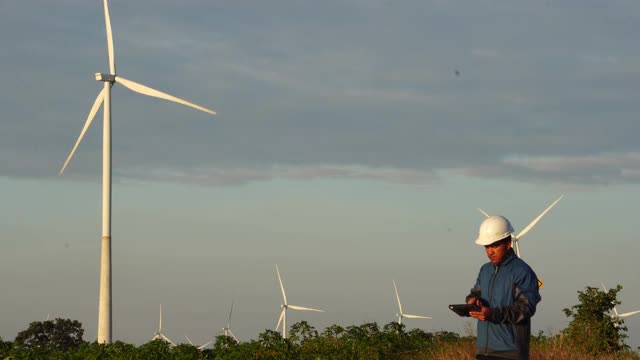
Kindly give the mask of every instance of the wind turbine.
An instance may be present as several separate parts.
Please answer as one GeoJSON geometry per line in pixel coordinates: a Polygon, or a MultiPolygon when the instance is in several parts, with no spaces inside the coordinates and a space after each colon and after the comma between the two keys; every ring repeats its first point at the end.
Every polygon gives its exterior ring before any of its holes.
{"type": "MultiPolygon", "coordinates": [[[[546,213],[550,210],[562,199],[564,195],[562,195],[557,199],[549,206],[518,234],[514,237],[512,239],[515,250],[517,256],[520,257],[519,244],[519,239],[529,232],[546,213]]],[[[490,215],[486,212],[480,208],[476,209],[488,218],[490,215]]]]}
{"type": "Polygon", "coordinates": [[[233,307],[233,302],[232,300],[230,312],[228,317],[228,321],[226,327],[223,327],[221,332],[223,332],[224,336],[230,337],[234,339],[237,343],[238,341],[238,340],[231,330],[230,325],[230,321],[232,313],[233,307]]]}
{"type": "MultiPolygon", "coordinates": [[[[640,313],[640,310],[633,311],[620,314],[618,312],[615,306],[614,306],[613,310],[614,310],[615,315],[612,315],[612,317],[616,317],[621,318],[630,316],[640,313]]],[[[606,284],[602,283],[603,288],[605,292],[608,292],[608,290],[605,285],[606,284]]]]}
{"type": "Polygon", "coordinates": [[[185,333],[185,338],[187,339],[190,344],[190,345],[195,346],[198,350],[202,350],[207,346],[213,342],[213,340],[210,341],[202,345],[195,345],[185,333]]]}
{"type": "Polygon", "coordinates": [[[396,284],[394,280],[393,279],[393,283],[396,296],[398,304],[399,313],[395,315],[398,316],[398,324],[402,324],[402,319],[404,318],[417,319],[432,319],[431,317],[415,315],[412,315],[403,313],[403,312],[398,292],[396,284]]]}
{"type": "Polygon", "coordinates": [[[277,274],[279,282],[283,297],[283,303],[281,306],[282,310],[275,330],[276,332],[282,323],[282,337],[286,338],[287,333],[286,332],[286,313],[288,308],[295,310],[306,311],[325,312],[321,310],[293,305],[288,304],[285,292],[281,278],[279,270],[277,264],[276,266],[277,274]]]}
{"type": "Polygon", "coordinates": [[[112,286],[111,253],[111,184],[112,180],[111,171],[112,167],[111,160],[111,88],[117,83],[135,92],[152,97],[163,99],[185,105],[210,114],[216,114],[211,110],[159,91],[116,75],[113,38],[107,0],[103,0],[106,29],[109,67],[109,73],[96,73],[95,77],[97,81],[103,82],[103,88],[95,99],[83,128],[72,150],[60,170],[59,175],[63,173],[74,154],[101,105],[103,110],[103,164],[102,187],[102,230],[99,305],[99,313],[97,339],[97,343],[111,343],[112,335],[112,299],[111,290],[112,286]]]}
{"type": "Polygon", "coordinates": [[[166,341],[175,347],[175,343],[173,342],[167,337],[162,333],[162,307],[160,303],[160,310],[159,325],[158,330],[154,333],[154,337],[150,340],[161,340],[166,341]]]}

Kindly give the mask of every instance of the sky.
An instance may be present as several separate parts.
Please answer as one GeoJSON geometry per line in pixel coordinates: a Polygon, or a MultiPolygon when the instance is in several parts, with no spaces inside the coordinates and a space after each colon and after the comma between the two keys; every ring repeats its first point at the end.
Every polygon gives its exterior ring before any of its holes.
{"type": "MultiPolygon", "coordinates": [[[[522,256],[544,282],[532,330],[556,333],[569,323],[562,310],[578,303],[577,290],[621,284],[619,312],[640,310],[640,287],[634,262],[640,249],[636,215],[640,207],[640,121],[640,52],[635,34],[640,31],[640,3],[631,0],[591,1],[424,0],[224,1],[111,0],[110,7],[118,75],[218,111],[214,117],[186,107],[133,93],[117,83],[113,89],[113,198],[112,202],[113,339],[142,344],[154,336],[162,303],[164,333],[175,341],[205,343],[225,325],[233,301],[232,331],[242,340],[256,339],[263,330],[275,328],[282,300],[274,266],[279,266],[290,304],[324,309],[325,313],[288,312],[288,324],[305,320],[320,330],[330,325],[386,324],[396,318],[395,279],[405,312],[434,317],[430,320],[405,320],[406,327],[463,333],[471,322],[448,311],[447,304],[463,302],[486,258],[483,248],[473,244],[483,217],[476,208],[508,217],[518,232],[559,196],[565,196],[520,242],[522,256]]],[[[57,175],[78,136],[101,84],[95,82],[94,72],[109,72],[102,1],[3,0],[0,4],[0,67],[4,86],[0,86],[0,235],[3,244],[0,253],[0,337],[11,340],[31,322],[57,316],[82,321],[87,341],[96,338],[100,243],[102,115],[100,111],[63,176],[57,175]]],[[[640,347],[640,315],[626,319],[630,346],[640,347]]]]}

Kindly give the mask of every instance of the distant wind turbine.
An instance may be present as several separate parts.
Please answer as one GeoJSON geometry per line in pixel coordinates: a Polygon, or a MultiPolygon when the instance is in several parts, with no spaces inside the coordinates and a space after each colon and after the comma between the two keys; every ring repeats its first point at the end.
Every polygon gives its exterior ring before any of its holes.
{"type": "Polygon", "coordinates": [[[158,330],[154,333],[154,337],[150,340],[162,340],[167,342],[174,346],[175,346],[175,343],[168,338],[168,337],[163,334],[162,329],[162,307],[160,303],[160,310],[159,325],[158,330]]]}
{"type": "Polygon", "coordinates": [[[103,82],[103,88],[95,99],[83,128],[74,146],[58,174],[62,174],[73,156],[100,107],[103,109],[103,166],[102,189],[102,230],[99,308],[97,343],[111,343],[112,337],[112,299],[111,290],[112,286],[111,255],[111,184],[112,180],[111,171],[112,167],[111,160],[111,87],[118,83],[135,92],[152,97],[163,99],[185,105],[210,114],[216,114],[213,110],[208,109],[124,78],[116,74],[114,55],[114,48],[110,17],[107,0],[103,0],[106,29],[109,67],[109,73],[96,73],[95,77],[97,81],[103,82]]]}
{"type": "Polygon", "coordinates": [[[415,315],[405,314],[402,309],[402,305],[401,304],[400,299],[395,281],[393,279],[393,283],[396,296],[398,304],[399,313],[395,315],[398,317],[398,324],[402,324],[402,319],[404,318],[417,319],[432,319],[431,317],[415,315]]]}
{"type": "MultiPolygon", "coordinates": [[[[519,244],[519,240],[534,227],[541,218],[550,210],[562,199],[564,195],[562,195],[549,206],[518,234],[512,238],[513,243],[515,250],[517,256],[520,257],[519,244]]],[[[480,208],[476,209],[486,217],[491,217],[487,212],[480,208]]]]}
{"type": "MultiPolygon", "coordinates": [[[[630,316],[640,313],[640,310],[633,311],[620,314],[618,312],[615,306],[614,306],[613,310],[614,310],[615,315],[612,315],[612,317],[616,317],[621,318],[630,316]]],[[[603,288],[605,292],[608,292],[608,290],[605,285],[606,284],[602,283],[603,288]]]]}
{"type": "Polygon", "coordinates": [[[231,330],[230,326],[230,322],[233,308],[233,302],[232,300],[231,306],[230,313],[229,311],[228,321],[226,327],[223,327],[221,333],[225,334],[223,335],[225,336],[233,338],[237,343],[238,341],[238,340],[231,330]]]}
{"type": "Polygon", "coordinates": [[[280,315],[275,331],[277,331],[282,323],[282,337],[286,338],[287,335],[286,330],[287,329],[286,324],[286,313],[288,309],[306,311],[325,312],[321,310],[310,308],[292,305],[288,304],[285,292],[281,278],[279,270],[277,264],[276,266],[277,274],[279,282],[283,297],[283,303],[281,306],[282,309],[280,315]]]}

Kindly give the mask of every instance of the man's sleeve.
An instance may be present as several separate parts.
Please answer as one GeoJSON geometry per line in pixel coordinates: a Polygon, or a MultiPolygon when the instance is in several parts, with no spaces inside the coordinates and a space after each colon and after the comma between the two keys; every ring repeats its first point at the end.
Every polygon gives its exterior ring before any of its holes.
{"type": "Polygon", "coordinates": [[[537,304],[541,299],[539,292],[537,277],[532,270],[529,268],[517,275],[514,280],[514,303],[509,306],[490,308],[490,321],[498,323],[503,323],[514,324],[523,322],[529,320],[535,313],[537,304]]]}

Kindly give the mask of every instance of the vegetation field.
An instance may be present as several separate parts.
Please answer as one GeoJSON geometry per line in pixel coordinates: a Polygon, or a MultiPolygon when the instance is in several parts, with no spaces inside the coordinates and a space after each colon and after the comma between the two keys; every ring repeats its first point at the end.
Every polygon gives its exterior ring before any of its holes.
{"type": "MultiPolygon", "coordinates": [[[[376,322],[344,327],[332,325],[320,332],[305,321],[299,322],[290,327],[287,338],[272,330],[266,330],[255,339],[239,342],[228,336],[218,336],[210,349],[201,350],[190,344],[181,344],[174,346],[164,340],[154,340],[139,346],[122,342],[107,344],[90,343],[83,340],[84,330],[78,320],[58,319],[31,323],[27,329],[19,332],[13,341],[0,341],[0,359],[57,359],[64,360],[87,359],[177,359],[181,360],[212,359],[298,359],[302,360],[329,359],[395,359],[400,360],[419,359],[475,359],[475,337],[447,331],[427,332],[420,329],[407,330],[404,325],[393,322],[380,327],[376,322]]],[[[619,359],[640,360],[640,356],[625,344],[626,330],[623,319],[610,315],[612,309],[620,302],[615,299],[621,285],[613,289],[604,291],[589,287],[578,293],[579,304],[563,310],[566,316],[572,318],[568,326],[557,334],[545,334],[541,332],[531,338],[531,360],[551,359],[566,360],[591,359],[600,360],[619,359]]]]}

